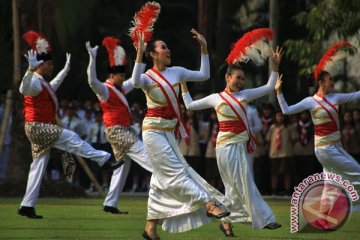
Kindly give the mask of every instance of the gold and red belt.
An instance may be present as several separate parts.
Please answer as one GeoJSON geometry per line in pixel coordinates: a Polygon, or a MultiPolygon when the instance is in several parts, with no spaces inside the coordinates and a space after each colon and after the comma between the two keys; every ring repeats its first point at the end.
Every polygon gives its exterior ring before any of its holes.
{"type": "Polygon", "coordinates": [[[315,135],[318,136],[324,136],[337,132],[338,130],[337,124],[332,121],[331,122],[321,123],[323,124],[318,124],[314,126],[315,135]]]}
{"type": "Polygon", "coordinates": [[[242,121],[223,121],[219,122],[219,132],[227,132],[240,133],[244,131],[246,131],[246,127],[243,123],[242,121]]]}

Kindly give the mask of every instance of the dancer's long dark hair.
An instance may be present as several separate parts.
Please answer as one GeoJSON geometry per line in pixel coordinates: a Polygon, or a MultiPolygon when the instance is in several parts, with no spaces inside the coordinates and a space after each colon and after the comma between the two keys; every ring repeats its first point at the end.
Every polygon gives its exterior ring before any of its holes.
{"type": "Polygon", "coordinates": [[[147,44],[146,49],[144,54],[145,58],[143,59],[146,61],[144,61],[147,65],[148,68],[152,68],[153,66],[153,60],[150,54],[151,52],[155,52],[155,42],[158,41],[163,41],[160,39],[152,39],[154,40],[150,40],[147,44]]]}

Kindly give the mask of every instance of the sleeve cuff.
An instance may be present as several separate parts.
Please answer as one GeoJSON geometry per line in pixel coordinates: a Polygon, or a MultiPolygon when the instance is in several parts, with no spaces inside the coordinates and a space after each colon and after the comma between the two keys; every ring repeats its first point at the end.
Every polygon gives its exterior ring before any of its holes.
{"type": "Polygon", "coordinates": [[[270,78],[271,77],[277,77],[279,74],[279,72],[272,71],[271,74],[270,78]]]}

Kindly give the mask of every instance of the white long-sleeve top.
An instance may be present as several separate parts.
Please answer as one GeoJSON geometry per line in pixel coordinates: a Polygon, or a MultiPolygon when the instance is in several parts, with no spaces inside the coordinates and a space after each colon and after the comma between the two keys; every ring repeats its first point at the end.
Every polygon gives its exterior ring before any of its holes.
{"type": "MultiPolygon", "coordinates": [[[[169,83],[173,85],[182,81],[204,81],[210,78],[210,72],[209,55],[204,53],[201,57],[201,63],[200,70],[198,71],[189,70],[185,68],[176,66],[167,68],[160,73],[169,81],[169,83]]],[[[150,87],[156,83],[149,78],[145,74],[141,74],[141,78],[137,79],[133,78],[133,86],[136,88],[142,88],[146,89],[146,88],[150,87]]]]}
{"type": "MultiPolygon", "coordinates": [[[[88,78],[88,82],[91,88],[95,93],[100,100],[104,102],[106,102],[107,101],[109,97],[109,93],[108,88],[104,83],[99,81],[97,77],[95,61],[90,60],[90,62],[87,70],[88,78]]],[[[132,74],[131,78],[123,82],[122,87],[122,89],[125,93],[126,94],[130,92],[133,88],[133,82],[135,81],[139,81],[136,79],[140,79],[140,76],[142,72],[143,74],[145,68],[145,64],[139,63],[135,63],[132,74]]]]}
{"type": "MultiPolygon", "coordinates": [[[[42,90],[42,85],[39,79],[43,79],[43,77],[35,72],[33,72],[27,71],[24,76],[20,85],[19,90],[22,95],[36,96],[39,95],[42,90]]],[[[55,92],[60,86],[67,75],[68,71],[64,68],[57,74],[55,78],[50,81],[50,85],[55,92]]]]}
{"type": "MultiPolygon", "coordinates": [[[[189,110],[200,110],[210,108],[215,108],[219,122],[226,121],[234,121],[239,120],[236,115],[227,103],[220,97],[218,93],[212,94],[204,98],[199,100],[193,101],[189,92],[182,94],[185,106],[189,110]]],[[[269,79],[267,84],[258,88],[248,89],[233,93],[232,94],[238,101],[242,103],[245,108],[247,108],[247,102],[263,96],[267,94],[273,90],[275,85],[278,74],[277,72],[272,72],[269,79]]],[[[219,132],[217,139],[217,145],[226,144],[242,143],[247,141],[249,137],[246,131],[241,132],[243,133],[238,134],[230,132],[219,132]]]]}
{"type": "MultiPolygon", "coordinates": [[[[173,87],[177,96],[178,96],[180,91],[179,86],[180,81],[203,81],[207,80],[210,76],[210,71],[209,58],[208,54],[202,54],[201,57],[201,62],[200,71],[195,71],[189,70],[185,68],[176,66],[167,68],[163,71],[161,73],[173,87]]],[[[169,105],[166,98],[158,85],[143,73],[139,79],[132,78],[133,82],[133,86],[136,88],[142,88],[145,93],[147,102],[147,107],[149,108],[168,107],[169,105]]],[[[150,129],[164,131],[174,131],[177,123],[177,119],[166,119],[159,117],[145,117],[142,128],[144,132],[145,131],[150,129]]]]}
{"type": "Polygon", "coordinates": [[[27,71],[24,76],[19,89],[20,93],[24,96],[24,114],[25,122],[35,122],[52,123],[54,120],[58,106],[58,101],[55,92],[59,87],[68,73],[68,67],[66,67],[61,71],[60,71],[56,77],[48,83],[44,79],[39,73],[27,71]],[[51,100],[47,96],[47,92],[51,96],[51,100]]]}
{"type": "MultiPolygon", "coordinates": [[[[290,106],[286,102],[284,96],[281,94],[277,96],[279,104],[284,115],[285,114],[293,114],[301,112],[309,109],[312,119],[315,126],[319,124],[330,122],[332,121],[330,117],[326,111],[312,98],[314,97],[308,97],[304,99],[298,103],[290,106]]],[[[360,91],[350,93],[334,93],[326,95],[325,98],[338,109],[338,105],[348,102],[354,101],[360,99],[360,91]]],[[[315,136],[315,146],[318,147],[339,143],[341,136],[339,131],[325,136],[315,136]]]]}

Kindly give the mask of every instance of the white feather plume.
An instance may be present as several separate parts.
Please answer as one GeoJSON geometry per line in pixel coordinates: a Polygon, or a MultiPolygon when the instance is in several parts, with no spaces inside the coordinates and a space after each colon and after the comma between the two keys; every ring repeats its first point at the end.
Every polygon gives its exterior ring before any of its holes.
{"type": "Polygon", "coordinates": [[[43,38],[38,38],[36,42],[36,47],[38,55],[39,54],[45,53],[46,54],[47,52],[48,47],[49,49],[49,45],[48,41],[47,41],[43,38]]]}
{"type": "Polygon", "coordinates": [[[125,65],[126,61],[126,54],[124,48],[120,46],[117,46],[114,50],[114,56],[115,64],[116,66],[121,65],[125,65]]]}

